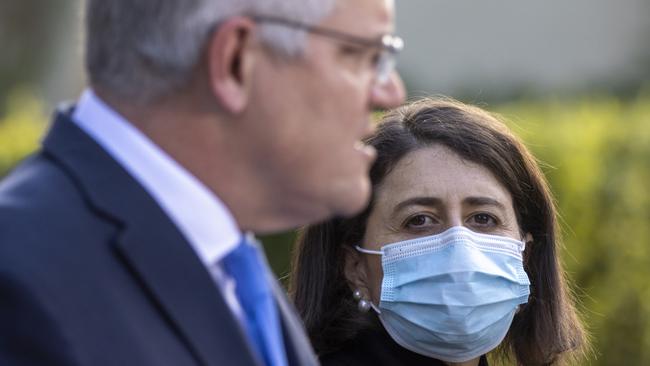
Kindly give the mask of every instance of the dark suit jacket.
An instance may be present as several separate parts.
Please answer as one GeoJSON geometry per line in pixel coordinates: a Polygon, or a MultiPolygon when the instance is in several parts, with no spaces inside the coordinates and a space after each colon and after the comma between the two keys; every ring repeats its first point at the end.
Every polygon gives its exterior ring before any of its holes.
{"type": "MultiPolygon", "coordinates": [[[[24,162],[0,183],[0,365],[89,365],[179,366],[192,365],[258,365],[244,336],[208,272],[186,240],[147,192],[93,140],[69,120],[68,111],[58,114],[39,152],[24,162]]],[[[273,280],[290,365],[309,365],[317,363],[300,323],[277,283],[273,280]]]]}

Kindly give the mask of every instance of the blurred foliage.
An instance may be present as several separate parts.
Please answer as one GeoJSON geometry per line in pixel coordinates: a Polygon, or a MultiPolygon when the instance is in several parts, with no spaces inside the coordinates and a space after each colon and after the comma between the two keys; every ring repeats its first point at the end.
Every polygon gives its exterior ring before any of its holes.
{"type": "Polygon", "coordinates": [[[555,101],[514,103],[501,106],[496,110],[511,121],[511,127],[523,138],[541,161],[546,163],[545,171],[558,201],[564,239],[563,259],[569,275],[576,285],[576,293],[581,302],[585,319],[592,332],[596,358],[587,363],[595,365],[650,365],[650,225],[650,97],[646,95],[626,102],[607,97],[593,97],[571,102],[555,101]]]}
{"type": "MultiPolygon", "coordinates": [[[[574,284],[584,318],[592,334],[596,354],[585,364],[594,365],[650,365],[650,194],[648,186],[650,179],[650,95],[643,95],[631,100],[602,96],[555,100],[520,101],[487,108],[503,115],[515,132],[523,138],[541,161],[558,201],[564,239],[563,258],[569,276],[574,284]]],[[[45,127],[41,104],[24,92],[14,92],[4,105],[7,112],[0,120],[0,175],[4,174],[18,160],[36,148],[38,139],[45,127]]],[[[262,237],[272,267],[281,279],[288,275],[293,233],[262,237]]]]}
{"type": "MultiPolygon", "coordinates": [[[[0,100],[7,96],[9,92],[19,85],[29,84],[36,85],[52,62],[50,51],[59,45],[54,41],[57,34],[55,30],[62,14],[69,9],[64,4],[70,3],[72,0],[54,1],[20,0],[22,1],[0,1],[0,43],[2,47],[2,55],[0,59],[0,100]]],[[[0,114],[5,113],[3,106],[0,102],[0,114]]]]}
{"type": "Polygon", "coordinates": [[[4,117],[0,114],[0,176],[3,175],[21,159],[33,151],[37,148],[39,139],[43,132],[45,125],[42,104],[26,90],[19,90],[10,94],[3,106],[7,113],[4,117]]]}

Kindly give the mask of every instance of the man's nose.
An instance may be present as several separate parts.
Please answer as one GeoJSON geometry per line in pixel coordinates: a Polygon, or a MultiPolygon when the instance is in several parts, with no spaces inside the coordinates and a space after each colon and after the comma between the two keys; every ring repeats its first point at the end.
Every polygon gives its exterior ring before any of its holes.
{"type": "Polygon", "coordinates": [[[399,106],[405,99],[406,91],[402,79],[396,71],[393,71],[387,80],[383,82],[376,82],[371,91],[371,101],[373,108],[382,109],[390,109],[399,106]]]}

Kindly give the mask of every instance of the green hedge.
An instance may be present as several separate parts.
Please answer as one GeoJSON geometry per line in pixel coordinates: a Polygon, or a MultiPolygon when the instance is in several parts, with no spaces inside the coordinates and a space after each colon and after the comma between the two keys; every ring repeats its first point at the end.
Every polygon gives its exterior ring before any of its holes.
{"type": "MultiPolygon", "coordinates": [[[[575,285],[585,319],[593,335],[593,341],[597,354],[586,365],[650,365],[650,192],[650,96],[627,101],[605,96],[568,100],[524,101],[487,108],[503,115],[543,163],[545,171],[558,200],[564,237],[563,257],[569,276],[575,285]]],[[[36,147],[47,120],[38,102],[24,94],[17,94],[8,101],[8,115],[0,120],[0,175],[36,147]]],[[[287,274],[291,234],[263,237],[272,265],[280,277],[287,274]]]]}
{"type": "Polygon", "coordinates": [[[0,117],[0,177],[7,173],[18,161],[33,151],[38,147],[39,139],[43,133],[46,123],[46,118],[44,115],[42,105],[38,100],[26,92],[19,91],[11,95],[6,102],[6,107],[7,113],[4,117],[0,117]]]}
{"type": "Polygon", "coordinates": [[[515,103],[499,107],[498,111],[512,120],[512,126],[527,142],[538,158],[547,164],[546,173],[557,197],[563,225],[565,247],[564,261],[584,307],[584,314],[593,334],[597,357],[587,364],[600,365],[650,365],[650,188],[650,97],[645,96],[632,101],[623,102],[609,97],[594,97],[570,102],[556,101],[515,103]]]}

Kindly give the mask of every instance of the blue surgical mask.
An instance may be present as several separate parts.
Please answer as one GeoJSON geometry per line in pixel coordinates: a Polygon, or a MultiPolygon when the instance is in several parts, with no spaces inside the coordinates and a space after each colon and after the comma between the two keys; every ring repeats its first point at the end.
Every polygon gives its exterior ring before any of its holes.
{"type": "Polygon", "coordinates": [[[414,352],[448,362],[464,362],[480,356],[495,348],[504,339],[519,305],[528,302],[530,281],[523,268],[522,253],[526,243],[508,237],[479,234],[463,227],[453,227],[440,234],[394,243],[382,247],[380,252],[355,247],[363,253],[382,255],[383,279],[379,306],[373,306],[387,332],[401,346],[414,352]]]}

